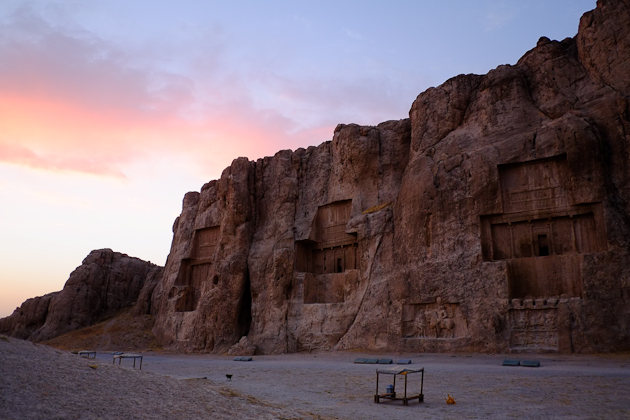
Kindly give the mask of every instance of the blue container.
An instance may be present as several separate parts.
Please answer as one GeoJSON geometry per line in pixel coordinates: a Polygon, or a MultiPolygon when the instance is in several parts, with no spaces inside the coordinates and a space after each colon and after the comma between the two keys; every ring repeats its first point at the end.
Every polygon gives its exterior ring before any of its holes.
{"type": "Polygon", "coordinates": [[[388,394],[392,394],[394,391],[394,385],[392,384],[390,384],[386,386],[386,391],[388,394]]]}

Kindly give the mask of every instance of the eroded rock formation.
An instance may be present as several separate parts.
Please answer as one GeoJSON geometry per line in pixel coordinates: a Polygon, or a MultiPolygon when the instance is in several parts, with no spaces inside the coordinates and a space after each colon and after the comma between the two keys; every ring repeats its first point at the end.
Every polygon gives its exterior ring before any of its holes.
{"type": "Polygon", "coordinates": [[[19,307],[15,310],[11,316],[0,319],[0,333],[22,339],[27,339],[33,335],[46,321],[51,299],[60,292],[53,292],[40,297],[36,297],[28,299],[19,307]]]}
{"type": "Polygon", "coordinates": [[[629,121],[630,82],[630,2],[600,0],[597,9],[583,16],[577,36],[558,42],[543,38],[513,66],[503,65],[485,75],[460,75],[420,94],[412,106],[408,119],[386,122],[374,127],[338,125],[331,141],[309,149],[287,150],[254,162],[239,157],[218,179],[203,186],[200,193],[188,193],[173,228],[174,238],[165,271],[152,296],[152,311],[157,317],[155,332],[165,345],[186,350],[225,352],[244,336],[262,353],[355,348],[419,351],[547,351],[570,352],[612,351],[630,348],[630,251],[629,121]]]}
{"type": "Polygon", "coordinates": [[[460,75],[418,95],[407,118],[370,127],[338,125],[331,141],[307,149],[287,150],[254,162],[239,157],[215,180],[184,196],[182,212],[173,225],[173,243],[164,269],[106,250],[94,251],[72,275],[62,292],[29,300],[10,317],[0,321],[0,332],[40,340],[93,323],[96,319],[135,302],[134,314],[150,313],[156,317],[154,332],[163,346],[181,350],[245,354],[357,348],[388,351],[597,352],[630,350],[630,0],[599,0],[597,9],[582,16],[577,37],[554,42],[544,37],[513,66],[503,65],[485,75],[460,75]]]}
{"type": "Polygon", "coordinates": [[[150,295],[162,273],[162,267],[108,249],[94,250],[83,260],[82,265],[72,272],[62,291],[27,300],[8,317],[0,319],[0,333],[35,341],[45,341],[71,331],[91,325],[115,314],[122,309],[137,305],[134,309],[136,313],[147,313],[150,309],[146,296],[150,295]],[[145,299],[137,299],[143,295],[145,299]]]}

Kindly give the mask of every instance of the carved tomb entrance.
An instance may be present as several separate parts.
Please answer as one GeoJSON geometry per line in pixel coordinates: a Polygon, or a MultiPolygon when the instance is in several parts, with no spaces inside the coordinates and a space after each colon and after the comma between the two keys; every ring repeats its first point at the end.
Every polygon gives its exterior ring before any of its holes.
{"type": "Polygon", "coordinates": [[[557,351],[559,339],[557,323],[558,301],[562,298],[581,298],[583,293],[581,266],[582,255],[607,250],[607,244],[602,203],[576,203],[567,156],[562,154],[553,157],[531,161],[498,166],[500,188],[503,207],[503,214],[480,216],[482,254],[485,261],[505,261],[507,270],[508,296],[511,301],[509,308],[510,348],[514,350],[539,351],[557,351]]]}
{"type": "Polygon", "coordinates": [[[169,294],[169,298],[176,298],[175,312],[186,312],[196,310],[201,292],[201,286],[208,280],[211,270],[213,257],[219,235],[219,226],[209,227],[210,228],[198,229],[195,233],[191,257],[182,260],[179,273],[174,285],[169,294]]]}
{"type": "Polygon", "coordinates": [[[343,302],[346,277],[345,273],[349,270],[356,270],[360,267],[357,255],[358,243],[356,235],[346,233],[346,226],[350,217],[352,200],[343,200],[319,207],[313,222],[310,239],[296,242],[295,262],[296,272],[304,273],[303,288],[304,303],[334,303],[343,302]]]}

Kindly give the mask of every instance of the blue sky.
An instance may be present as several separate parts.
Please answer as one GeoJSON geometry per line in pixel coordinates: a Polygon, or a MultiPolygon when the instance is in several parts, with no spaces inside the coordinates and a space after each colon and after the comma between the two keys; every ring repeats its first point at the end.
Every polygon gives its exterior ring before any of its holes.
{"type": "Polygon", "coordinates": [[[172,223],[181,210],[182,195],[219,176],[235,157],[261,158],[279,150],[313,146],[330,139],[337,123],[377,124],[390,119],[405,118],[417,94],[463,72],[482,74],[502,64],[513,64],[543,36],[558,40],[576,35],[580,16],[595,7],[595,0],[519,1],[252,1],[64,0],[52,1],[4,0],[0,5],[0,254],[0,316],[9,315],[24,299],[61,289],[70,273],[91,250],[106,247],[164,265],[170,247],[172,223]]]}

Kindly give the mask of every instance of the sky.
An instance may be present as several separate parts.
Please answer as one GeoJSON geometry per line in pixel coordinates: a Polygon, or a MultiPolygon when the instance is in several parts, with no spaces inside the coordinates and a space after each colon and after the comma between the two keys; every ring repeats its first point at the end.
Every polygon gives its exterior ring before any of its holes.
{"type": "Polygon", "coordinates": [[[70,274],[93,249],[108,248],[164,266],[172,242],[172,224],[181,211],[183,195],[216,178],[238,156],[255,160],[281,150],[312,146],[331,139],[337,123],[375,125],[386,120],[407,118],[412,102],[421,92],[461,73],[484,74],[501,64],[513,64],[543,36],[558,40],[576,35],[580,16],[595,7],[595,0],[403,0],[308,0],[241,1],[187,0],[1,0],[0,5],[0,317],[8,316],[26,299],[62,289],[70,274]]]}

